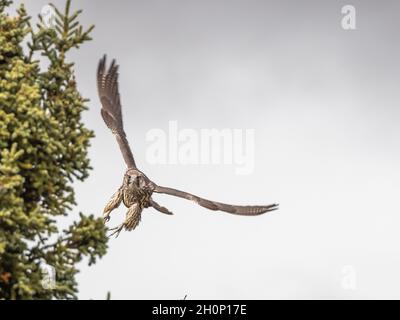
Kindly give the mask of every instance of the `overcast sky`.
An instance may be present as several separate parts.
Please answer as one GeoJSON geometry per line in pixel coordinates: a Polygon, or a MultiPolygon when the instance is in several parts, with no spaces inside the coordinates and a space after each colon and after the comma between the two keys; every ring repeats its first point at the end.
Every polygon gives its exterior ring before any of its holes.
{"type": "MultiPolygon", "coordinates": [[[[400,73],[399,57],[400,1],[290,1],[216,0],[92,1],[73,1],[73,9],[84,9],[81,20],[84,25],[95,24],[94,40],[68,56],[75,63],[78,85],[83,95],[91,100],[83,121],[97,133],[89,153],[94,169],[85,183],[76,183],[78,206],[72,219],[80,211],[101,216],[104,205],[121,183],[125,167],[114,138],[105,126],[99,114],[100,107],[96,91],[95,72],[98,60],[104,52],[120,63],[120,87],[126,131],[139,167],[157,183],[185,190],[222,202],[242,204],[280,203],[279,211],[257,217],[240,217],[209,211],[186,200],[156,195],[156,200],[174,212],[174,216],[162,215],[151,209],[144,211],[139,227],[134,232],[123,232],[118,239],[111,239],[108,254],[91,268],[82,265],[78,279],[81,299],[104,299],[108,290],[114,299],[187,299],[348,298],[400,298],[400,207],[399,203],[400,73]],[[253,129],[255,137],[254,168],[251,174],[238,175],[233,164],[204,165],[152,164],[145,158],[150,142],[145,139],[149,130],[157,128],[168,132],[169,121],[176,121],[179,129],[253,129]],[[356,10],[356,30],[343,30],[341,23],[343,5],[352,4],[356,10]]],[[[29,15],[36,16],[48,1],[25,0],[29,15]]],[[[109,225],[114,226],[122,221],[126,211],[122,207],[114,213],[109,225]]],[[[64,1],[53,1],[59,7],[63,7],[64,1]]]]}

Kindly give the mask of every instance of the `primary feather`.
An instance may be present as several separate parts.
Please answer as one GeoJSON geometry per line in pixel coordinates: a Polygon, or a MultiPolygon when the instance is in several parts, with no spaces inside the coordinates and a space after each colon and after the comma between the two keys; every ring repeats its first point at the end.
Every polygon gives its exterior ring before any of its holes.
{"type": "Polygon", "coordinates": [[[106,66],[106,56],[103,56],[99,63],[97,73],[97,84],[99,97],[102,105],[101,115],[108,128],[112,131],[116,138],[125,162],[129,168],[136,168],[136,166],[133,155],[125,134],[123,126],[122,110],[118,86],[118,64],[117,66],[114,59],[107,71],[106,66]]]}

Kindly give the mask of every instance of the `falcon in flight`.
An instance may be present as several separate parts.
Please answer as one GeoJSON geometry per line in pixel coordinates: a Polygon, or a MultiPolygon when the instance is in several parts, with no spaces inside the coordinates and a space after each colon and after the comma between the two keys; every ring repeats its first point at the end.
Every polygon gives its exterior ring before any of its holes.
{"type": "Polygon", "coordinates": [[[194,201],[201,206],[211,210],[218,210],[236,215],[251,216],[258,215],[278,209],[278,204],[255,206],[249,206],[231,205],[205,199],[189,193],[171,188],[159,186],[152,181],[142,172],[137,167],[124,130],[123,125],[120,96],[118,86],[118,67],[114,59],[108,69],[106,66],[106,55],[99,62],[97,72],[97,83],[99,96],[102,106],[101,115],[105,123],[115,136],[127,167],[123,180],[122,186],[116,191],[104,209],[104,221],[107,222],[110,218],[111,211],[116,208],[122,203],[128,208],[125,220],[121,225],[110,230],[114,232],[110,236],[114,235],[118,236],[122,229],[130,231],[136,228],[140,221],[142,212],[144,208],[152,207],[162,213],[172,215],[170,211],[153,200],[152,193],[159,193],[166,194],[194,201]]]}

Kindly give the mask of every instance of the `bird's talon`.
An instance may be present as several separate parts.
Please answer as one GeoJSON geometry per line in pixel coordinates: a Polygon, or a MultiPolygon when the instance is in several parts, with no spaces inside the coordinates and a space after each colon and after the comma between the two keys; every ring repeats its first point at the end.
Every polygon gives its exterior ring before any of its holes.
{"type": "Polygon", "coordinates": [[[120,224],[122,225],[109,229],[109,231],[113,231],[108,237],[110,238],[115,235],[116,235],[115,238],[117,238],[122,230],[124,226],[124,224],[120,224]]]}

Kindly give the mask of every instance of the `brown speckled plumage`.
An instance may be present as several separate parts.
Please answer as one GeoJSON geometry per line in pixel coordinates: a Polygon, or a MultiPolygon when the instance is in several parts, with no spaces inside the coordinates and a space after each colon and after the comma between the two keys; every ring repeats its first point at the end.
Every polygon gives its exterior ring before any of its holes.
{"type": "Polygon", "coordinates": [[[114,59],[108,69],[106,67],[106,57],[104,56],[99,63],[97,73],[97,83],[99,96],[102,106],[101,115],[107,126],[115,136],[128,169],[125,173],[122,185],[112,197],[104,209],[104,219],[106,223],[109,220],[111,211],[119,206],[122,201],[128,209],[125,220],[120,226],[110,230],[114,230],[113,234],[119,234],[122,229],[129,230],[135,229],[141,220],[141,214],[144,208],[152,207],[162,213],[171,215],[172,213],[166,208],[161,206],[152,199],[153,192],[171,195],[194,201],[201,206],[211,210],[218,210],[238,215],[253,216],[278,209],[278,205],[274,204],[263,206],[246,206],[232,205],[209,200],[194,195],[186,192],[170,188],[158,186],[139,170],[137,169],[132,152],[124,131],[120,97],[118,86],[118,67],[114,59]]]}

